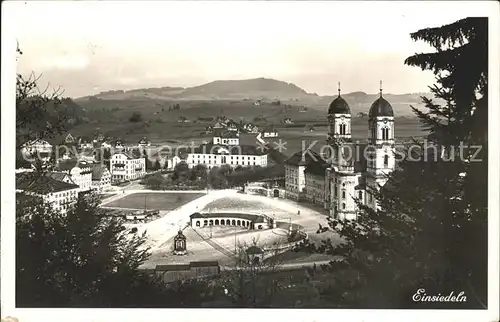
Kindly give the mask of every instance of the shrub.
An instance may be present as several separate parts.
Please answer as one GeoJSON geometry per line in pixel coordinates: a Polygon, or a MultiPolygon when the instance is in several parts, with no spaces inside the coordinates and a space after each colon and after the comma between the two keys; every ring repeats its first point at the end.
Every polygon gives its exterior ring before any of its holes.
{"type": "Polygon", "coordinates": [[[134,112],[130,118],[129,119],[130,122],[135,122],[135,123],[143,121],[142,120],[142,114],[139,112],[134,112]]]}

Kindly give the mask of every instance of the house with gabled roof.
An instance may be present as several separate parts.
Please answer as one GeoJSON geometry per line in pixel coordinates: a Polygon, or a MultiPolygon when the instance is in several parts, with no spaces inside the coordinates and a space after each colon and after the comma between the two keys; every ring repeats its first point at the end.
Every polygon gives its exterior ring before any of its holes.
{"type": "Polygon", "coordinates": [[[314,151],[310,150],[305,151],[299,151],[285,161],[285,197],[294,200],[299,201],[305,197],[306,180],[305,175],[305,170],[309,165],[320,162],[325,163],[320,155],[314,151]]]}
{"type": "Polygon", "coordinates": [[[120,182],[133,180],[141,178],[146,174],[146,170],[145,157],[141,155],[140,151],[133,150],[131,151],[122,151],[118,153],[113,154],[110,159],[110,168],[111,178],[112,182],[120,182]]]}
{"type": "Polygon", "coordinates": [[[246,132],[251,133],[258,133],[259,131],[259,127],[251,123],[247,123],[243,125],[243,128],[246,132]]]}
{"type": "Polygon", "coordinates": [[[237,132],[231,131],[220,131],[220,130],[215,132],[212,140],[213,144],[234,145],[239,145],[239,135],[237,132]]]}
{"type": "Polygon", "coordinates": [[[78,138],[78,145],[81,150],[88,149],[92,149],[93,147],[93,143],[91,139],[89,137],[85,136],[82,136],[78,138]]]}
{"type": "Polygon", "coordinates": [[[238,131],[239,128],[237,123],[235,121],[231,120],[229,120],[226,125],[226,129],[229,131],[238,131]]]}
{"type": "Polygon", "coordinates": [[[101,192],[111,187],[111,174],[107,167],[102,164],[96,163],[98,164],[92,164],[92,184],[91,182],[92,189],[98,192],[101,192]]]}
{"type": "Polygon", "coordinates": [[[76,139],[71,133],[68,133],[64,140],[64,143],[67,144],[72,144],[76,143],[77,140],[76,139]]]}
{"type": "Polygon", "coordinates": [[[279,136],[279,134],[277,130],[272,126],[266,126],[261,132],[262,137],[265,138],[274,138],[279,136]]]}
{"type": "Polygon", "coordinates": [[[75,159],[63,160],[58,161],[55,168],[57,172],[63,172],[69,174],[74,183],[79,186],[79,191],[88,191],[92,189],[92,163],[75,159]]]}
{"type": "Polygon", "coordinates": [[[138,143],[138,147],[141,148],[145,148],[151,146],[151,144],[149,140],[148,141],[147,137],[144,137],[140,139],[138,143]]]}
{"type": "Polygon", "coordinates": [[[63,213],[67,212],[69,208],[75,204],[78,198],[79,186],[75,184],[57,180],[50,176],[46,175],[40,175],[33,173],[21,173],[16,175],[16,200],[26,197],[39,197],[46,202],[50,203],[54,210],[59,211],[63,213]]]}

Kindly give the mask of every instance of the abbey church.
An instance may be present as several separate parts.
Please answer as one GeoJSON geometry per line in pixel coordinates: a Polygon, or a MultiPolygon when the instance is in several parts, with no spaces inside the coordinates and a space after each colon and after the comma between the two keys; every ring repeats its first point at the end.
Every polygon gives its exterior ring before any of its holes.
{"type": "Polygon", "coordinates": [[[316,155],[300,151],[285,162],[285,185],[286,197],[297,201],[305,199],[311,202],[319,204],[329,211],[330,216],[341,219],[353,220],[357,218],[358,209],[356,199],[373,208],[377,207],[375,197],[369,192],[384,185],[387,180],[385,176],[395,169],[394,141],[394,114],[392,106],[383,96],[381,89],[379,97],[371,105],[368,115],[368,138],[364,143],[354,142],[351,135],[351,111],[349,105],[341,96],[339,88],[339,94],[330,105],[328,111],[329,132],[327,142],[330,152],[328,156],[316,155]]]}

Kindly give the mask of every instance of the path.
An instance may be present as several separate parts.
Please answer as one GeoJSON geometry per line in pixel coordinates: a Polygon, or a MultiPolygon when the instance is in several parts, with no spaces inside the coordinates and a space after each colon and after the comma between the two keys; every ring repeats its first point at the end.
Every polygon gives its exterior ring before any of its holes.
{"type": "Polygon", "coordinates": [[[138,228],[140,232],[147,231],[147,240],[146,245],[151,247],[153,251],[160,249],[163,244],[176,235],[178,230],[183,228],[189,224],[191,214],[198,211],[214,200],[227,196],[236,195],[238,191],[234,190],[218,190],[216,191],[212,191],[208,194],[189,202],[182,206],[172,211],[167,215],[157,220],[155,220],[145,224],[138,228]]]}
{"type": "MultiPolygon", "coordinates": [[[[319,268],[320,265],[330,264],[329,263],[334,260],[324,260],[320,261],[316,261],[297,263],[290,263],[278,265],[275,269],[278,270],[290,270],[300,268],[312,267],[315,265],[319,268]]],[[[222,266],[221,264],[221,269],[224,270],[233,270],[237,269],[236,267],[232,266],[222,266]]]]}

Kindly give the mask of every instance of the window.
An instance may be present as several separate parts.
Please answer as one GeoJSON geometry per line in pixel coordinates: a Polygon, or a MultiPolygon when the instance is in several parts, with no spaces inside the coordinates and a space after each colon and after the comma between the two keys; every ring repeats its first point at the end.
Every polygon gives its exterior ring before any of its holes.
{"type": "Polygon", "coordinates": [[[363,192],[360,190],[358,193],[358,197],[360,200],[361,202],[363,199],[363,192]]]}
{"type": "Polygon", "coordinates": [[[388,155],[385,155],[384,158],[384,167],[388,167],[388,155]]]}
{"type": "Polygon", "coordinates": [[[346,208],[346,204],[344,203],[342,203],[342,209],[345,209],[346,208]]]}
{"type": "Polygon", "coordinates": [[[334,185],[334,197],[336,198],[338,194],[337,189],[337,185],[334,185]]]}
{"type": "Polygon", "coordinates": [[[385,127],[387,128],[383,128],[382,131],[382,139],[385,140],[389,140],[389,128],[385,127]]]}
{"type": "Polygon", "coordinates": [[[346,197],[346,191],[344,190],[342,190],[342,199],[345,199],[346,197]]]}
{"type": "Polygon", "coordinates": [[[340,124],[339,127],[339,131],[340,135],[346,135],[346,124],[340,124]]]}

